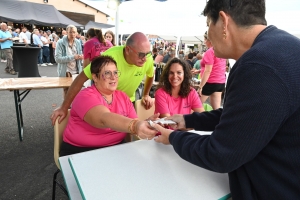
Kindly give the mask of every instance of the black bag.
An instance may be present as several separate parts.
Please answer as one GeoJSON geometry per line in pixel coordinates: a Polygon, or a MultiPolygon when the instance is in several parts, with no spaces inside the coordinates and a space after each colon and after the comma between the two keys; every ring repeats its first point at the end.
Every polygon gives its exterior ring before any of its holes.
{"type": "Polygon", "coordinates": [[[33,33],[31,33],[31,38],[30,42],[31,40],[30,44],[27,44],[31,47],[39,47],[39,46],[34,44],[33,41],[33,33]]]}

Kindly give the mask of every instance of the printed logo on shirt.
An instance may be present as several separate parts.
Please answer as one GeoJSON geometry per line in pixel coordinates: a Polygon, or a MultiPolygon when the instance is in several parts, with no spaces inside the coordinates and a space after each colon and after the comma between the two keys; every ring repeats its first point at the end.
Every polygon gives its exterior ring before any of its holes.
{"type": "Polygon", "coordinates": [[[134,76],[142,76],[143,75],[141,71],[137,72],[136,73],[134,76]]]}
{"type": "Polygon", "coordinates": [[[186,104],[182,107],[185,108],[190,108],[191,106],[192,105],[186,104]]]}

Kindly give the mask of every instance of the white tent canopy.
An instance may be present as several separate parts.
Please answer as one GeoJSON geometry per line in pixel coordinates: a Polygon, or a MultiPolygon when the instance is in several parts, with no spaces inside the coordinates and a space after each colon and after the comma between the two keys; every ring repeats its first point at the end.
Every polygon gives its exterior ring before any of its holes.
{"type": "MultiPolygon", "coordinates": [[[[207,1],[203,0],[169,0],[165,2],[159,2],[152,0],[134,0],[123,2],[119,7],[119,15],[121,22],[119,24],[119,34],[130,34],[136,31],[140,31],[146,34],[160,35],[166,37],[167,36],[174,40],[174,36],[202,36],[207,29],[205,16],[204,18],[201,14],[207,1]]],[[[296,36],[300,37],[300,0],[266,0],[266,18],[269,25],[274,25],[296,36]]],[[[97,1],[99,10],[107,5],[107,1],[97,1]]],[[[115,16],[114,12],[109,15],[115,16]]],[[[95,0],[92,4],[96,4],[95,0]]],[[[83,1],[89,2],[88,0],[83,1]]]]}

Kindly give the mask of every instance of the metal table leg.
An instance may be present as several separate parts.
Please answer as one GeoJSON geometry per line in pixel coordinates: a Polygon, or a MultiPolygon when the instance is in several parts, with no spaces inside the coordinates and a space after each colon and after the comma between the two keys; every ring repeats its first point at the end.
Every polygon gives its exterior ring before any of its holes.
{"type": "Polygon", "coordinates": [[[27,89],[29,90],[26,90],[21,93],[20,94],[19,90],[14,90],[14,95],[15,103],[16,113],[18,126],[19,138],[21,142],[23,139],[23,119],[22,112],[21,103],[23,100],[31,90],[27,89]],[[24,96],[21,99],[21,97],[23,94],[24,96]]]}

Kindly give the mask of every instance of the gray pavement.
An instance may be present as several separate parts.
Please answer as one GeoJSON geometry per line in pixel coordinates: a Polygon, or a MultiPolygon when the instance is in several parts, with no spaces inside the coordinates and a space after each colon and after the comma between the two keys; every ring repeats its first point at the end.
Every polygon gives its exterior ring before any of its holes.
{"type": "MultiPolygon", "coordinates": [[[[44,200],[51,199],[52,191],[52,177],[57,168],[54,162],[53,155],[53,129],[49,117],[53,110],[62,103],[62,89],[48,89],[44,90],[32,90],[23,101],[22,104],[24,127],[24,140],[21,142],[19,141],[15,107],[14,104],[13,92],[7,91],[0,91],[0,200],[44,200]]],[[[39,67],[40,76],[57,77],[57,65],[52,66],[39,67]]],[[[5,63],[0,63],[0,78],[16,78],[18,75],[11,75],[4,72],[5,63]]],[[[55,196],[61,200],[68,199],[58,187],[55,196]]]]}

